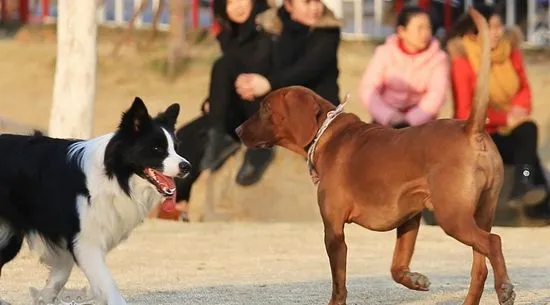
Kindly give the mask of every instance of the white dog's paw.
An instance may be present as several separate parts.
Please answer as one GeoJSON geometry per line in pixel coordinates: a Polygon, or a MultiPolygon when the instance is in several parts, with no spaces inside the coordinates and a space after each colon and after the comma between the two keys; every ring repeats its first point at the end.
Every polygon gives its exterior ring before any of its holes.
{"type": "Polygon", "coordinates": [[[87,287],[84,287],[80,289],[66,289],[62,290],[57,298],[58,303],[61,305],[69,304],[74,305],[93,305],[98,304],[94,300],[94,298],[90,292],[88,291],[87,287]]]}
{"type": "Polygon", "coordinates": [[[0,300],[0,305],[12,305],[6,301],[5,301],[1,299],[0,300]]]}
{"type": "Polygon", "coordinates": [[[109,300],[108,305],[128,305],[127,303],[122,296],[118,296],[109,300]]]}
{"type": "Polygon", "coordinates": [[[29,287],[31,297],[33,301],[32,305],[51,305],[53,304],[56,297],[57,296],[52,289],[47,289],[39,290],[33,287],[29,287]]]}

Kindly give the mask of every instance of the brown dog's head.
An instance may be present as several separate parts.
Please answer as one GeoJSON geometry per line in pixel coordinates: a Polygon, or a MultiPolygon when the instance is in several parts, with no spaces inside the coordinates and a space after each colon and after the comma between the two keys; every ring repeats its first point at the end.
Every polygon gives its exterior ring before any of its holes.
{"type": "Polygon", "coordinates": [[[266,96],[261,102],[258,112],[236,129],[236,132],[245,146],[253,148],[266,148],[276,145],[284,147],[301,155],[305,155],[305,147],[312,142],[326,113],[334,108],[334,106],[309,89],[299,86],[292,86],[276,90],[266,96]]]}

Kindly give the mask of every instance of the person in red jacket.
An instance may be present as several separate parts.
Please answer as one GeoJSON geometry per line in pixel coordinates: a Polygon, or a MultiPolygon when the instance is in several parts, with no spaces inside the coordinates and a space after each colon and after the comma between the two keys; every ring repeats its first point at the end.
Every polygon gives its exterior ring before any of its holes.
{"type": "MultiPolygon", "coordinates": [[[[492,6],[482,5],[475,8],[488,20],[491,49],[491,69],[489,85],[489,93],[490,97],[486,129],[491,136],[499,151],[505,164],[515,165],[515,178],[509,204],[516,207],[524,205],[537,205],[547,198],[547,186],[537,153],[538,127],[531,117],[532,105],[532,96],[521,51],[518,46],[522,39],[521,31],[513,29],[505,29],[502,18],[492,6]]],[[[478,67],[480,60],[480,41],[477,36],[476,28],[470,16],[464,15],[459,19],[450,33],[447,42],[447,47],[451,60],[452,91],[454,100],[454,118],[459,119],[467,119],[471,111],[478,67]]]]}

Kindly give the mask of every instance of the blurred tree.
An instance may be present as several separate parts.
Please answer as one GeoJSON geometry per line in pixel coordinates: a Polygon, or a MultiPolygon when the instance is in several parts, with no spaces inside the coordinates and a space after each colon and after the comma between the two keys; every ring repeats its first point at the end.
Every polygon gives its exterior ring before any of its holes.
{"type": "Polygon", "coordinates": [[[171,78],[175,77],[178,65],[182,59],[183,60],[187,53],[186,34],[185,20],[186,4],[186,0],[170,0],[169,9],[170,7],[170,30],[167,59],[167,76],[171,78]]]}
{"type": "MultiPolygon", "coordinates": [[[[128,22],[128,26],[126,30],[120,39],[116,42],[111,55],[118,56],[119,52],[121,48],[124,43],[133,43],[133,35],[135,28],[135,23],[138,17],[143,14],[151,2],[151,0],[141,0],[139,7],[135,10],[132,16],[128,22]]],[[[153,15],[152,22],[151,41],[149,43],[157,37],[158,33],[158,28],[160,21],[161,15],[165,8],[167,0],[159,0],[157,7],[152,6],[153,15]]]]}
{"type": "Polygon", "coordinates": [[[85,0],[57,0],[58,9],[57,30],[57,47],[56,68],[54,80],[53,98],[48,135],[53,137],[74,138],[88,138],[92,136],[93,115],[96,87],[97,51],[97,1],[85,0]]]}

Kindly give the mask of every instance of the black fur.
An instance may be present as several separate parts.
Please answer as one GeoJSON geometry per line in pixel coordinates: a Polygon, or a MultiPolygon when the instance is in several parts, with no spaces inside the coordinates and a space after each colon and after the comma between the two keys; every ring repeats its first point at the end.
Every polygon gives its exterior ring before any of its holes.
{"type": "Polygon", "coordinates": [[[37,231],[50,243],[61,246],[63,241],[70,241],[80,229],[78,215],[76,210],[75,199],[78,195],[89,196],[86,184],[86,178],[77,161],[67,159],[67,153],[69,146],[78,141],[70,140],[63,140],[40,136],[29,136],[4,134],[0,136],[0,221],[8,224],[16,238],[11,239],[8,246],[0,249],[0,268],[15,256],[21,245],[22,236],[32,231],[37,231]]]}
{"type": "Polygon", "coordinates": [[[105,175],[106,179],[116,179],[126,194],[130,195],[129,180],[133,173],[142,176],[144,168],[163,169],[163,161],[167,156],[168,141],[162,127],[173,137],[174,126],[179,112],[179,106],[175,103],[154,119],[150,117],[142,99],[136,98],[128,111],[123,115],[118,129],[111,138],[98,138],[87,141],[72,139],[57,139],[39,135],[26,136],[4,134],[0,136],[0,239],[4,232],[4,241],[0,240],[0,273],[3,266],[15,257],[19,251],[24,237],[30,233],[38,233],[46,243],[53,246],[64,247],[73,254],[73,240],[80,231],[80,220],[77,208],[77,197],[82,196],[88,200],[88,204],[95,204],[87,187],[87,175],[91,174],[83,168],[83,164],[90,161],[86,150],[91,147],[98,150],[105,149],[103,164],[105,171],[97,170],[93,175],[105,175]],[[94,141],[108,141],[105,146],[89,144],[94,141]],[[10,232],[9,239],[5,233],[10,232]]]}

